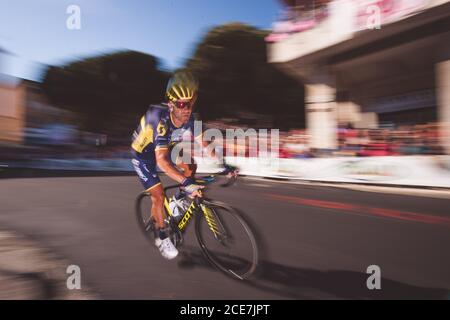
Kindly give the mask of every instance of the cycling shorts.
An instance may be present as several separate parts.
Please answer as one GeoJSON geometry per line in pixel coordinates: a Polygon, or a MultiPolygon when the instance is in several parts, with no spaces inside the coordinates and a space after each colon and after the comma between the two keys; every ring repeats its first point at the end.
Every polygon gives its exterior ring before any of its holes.
{"type": "Polygon", "coordinates": [[[131,161],[133,165],[134,169],[146,191],[148,191],[160,184],[161,184],[160,178],[159,178],[156,164],[149,163],[136,159],[132,159],[131,161]]]}

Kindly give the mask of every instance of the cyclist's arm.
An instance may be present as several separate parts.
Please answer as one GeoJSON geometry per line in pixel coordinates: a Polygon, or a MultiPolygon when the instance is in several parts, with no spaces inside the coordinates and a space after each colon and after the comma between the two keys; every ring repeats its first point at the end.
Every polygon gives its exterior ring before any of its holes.
{"type": "Polygon", "coordinates": [[[169,177],[181,184],[185,178],[185,176],[178,171],[169,160],[168,156],[170,156],[168,148],[161,148],[156,150],[155,151],[155,152],[157,164],[169,177]]]}

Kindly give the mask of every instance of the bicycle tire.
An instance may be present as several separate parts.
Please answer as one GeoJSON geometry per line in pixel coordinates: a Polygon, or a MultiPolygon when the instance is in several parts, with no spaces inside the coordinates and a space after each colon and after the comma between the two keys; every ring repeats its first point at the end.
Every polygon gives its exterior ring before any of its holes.
{"type": "MultiPolygon", "coordinates": [[[[204,205],[213,210],[215,214],[219,217],[219,220],[223,220],[223,215],[226,213],[230,215],[240,227],[241,231],[246,237],[248,241],[247,245],[251,248],[251,258],[247,259],[243,259],[235,257],[227,257],[242,262],[246,262],[246,267],[242,269],[237,269],[232,267],[232,263],[226,265],[221,258],[212,250],[208,246],[205,242],[202,226],[207,224],[206,220],[202,212],[198,212],[196,219],[196,236],[201,249],[206,259],[219,270],[227,275],[240,280],[244,280],[249,278],[254,274],[258,264],[258,248],[256,239],[253,232],[246,221],[244,219],[234,208],[224,203],[213,201],[203,201],[204,205]]],[[[212,235],[212,230],[208,232],[212,235]]],[[[216,237],[217,242],[221,242],[217,239],[216,237]]],[[[235,233],[236,229],[232,231],[235,233]]],[[[226,256],[223,253],[222,256],[226,256]]]]}
{"type": "MultiPolygon", "coordinates": [[[[154,240],[156,235],[155,234],[154,226],[152,222],[152,218],[150,218],[146,221],[143,220],[142,209],[142,202],[145,198],[149,197],[148,193],[144,192],[141,192],[137,197],[135,203],[135,210],[136,220],[139,226],[139,228],[145,237],[150,240],[154,240]]],[[[148,201],[150,201],[149,198],[148,201]]]]}
{"type": "MultiPolygon", "coordinates": [[[[154,220],[152,216],[149,220],[145,221],[143,220],[142,209],[142,201],[150,196],[147,192],[144,191],[139,194],[136,199],[135,204],[135,213],[137,222],[141,231],[147,239],[153,242],[157,236],[156,231],[154,227],[154,220]]],[[[170,232],[169,236],[176,247],[180,247],[183,241],[183,238],[180,231],[175,229],[174,223],[172,219],[168,218],[169,216],[164,208],[165,213],[167,218],[166,219],[166,223],[169,227],[170,232]]],[[[147,201],[151,201],[149,198],[147,201]]]]}

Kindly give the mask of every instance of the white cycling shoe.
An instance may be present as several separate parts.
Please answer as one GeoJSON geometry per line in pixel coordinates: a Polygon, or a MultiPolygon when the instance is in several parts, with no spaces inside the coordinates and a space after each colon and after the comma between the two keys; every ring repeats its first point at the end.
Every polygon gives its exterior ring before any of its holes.
{"type": "Polygon", "coordinates": [[[164,258],[169,260],[173,259],[178,255],[178,251],[168,236],[167,238],[166,238],[162,240],[160,238],[156,238],[155,240],[155,244],[158,248],[164,258]]]}

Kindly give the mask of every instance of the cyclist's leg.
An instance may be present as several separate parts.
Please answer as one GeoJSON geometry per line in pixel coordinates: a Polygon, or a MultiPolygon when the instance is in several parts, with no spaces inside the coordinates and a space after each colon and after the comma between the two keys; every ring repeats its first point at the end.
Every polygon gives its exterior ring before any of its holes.
{"type": "Polygon", "coordinates": [[[156,228],[160,229],[164,228],[164,208],[163,210],[164,202],[164,191],[156,169],[156,166],[151,164],[147,164],[137,159],[133,159],[132,162],[135,170],[142,184],[147,192],[150,193],[150,198],[152,203],[150,215],[155,219],[156,223],[156,228]]]}
{"type": "Polygon", "coordinates": [[[151,215],[155,220],[155,226],[157,230],[165,229],[163,228],[165,227],[164,220],[165,217],[164,212],[164,192],[161,182],[148,190],[150,194],[150,196],[152,204],[151,215]]]}

